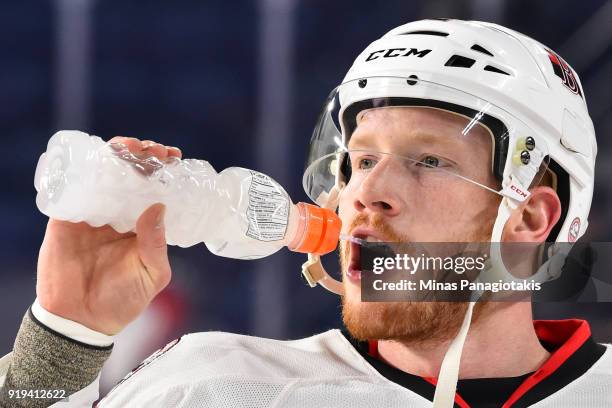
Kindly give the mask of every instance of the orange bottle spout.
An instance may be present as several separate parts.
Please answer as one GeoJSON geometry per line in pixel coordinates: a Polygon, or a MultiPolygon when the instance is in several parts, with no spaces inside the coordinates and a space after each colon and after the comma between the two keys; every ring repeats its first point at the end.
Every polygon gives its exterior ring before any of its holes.
{"type": "Polygon", "coordinates": [[[296,204],[300,214],[300,224],[294,241],[288,246],[290,250],[303,253],[311,253],[317,255],[323,255],[333,251],[338,245],[341,228],[341,221],[334,211],[311,204],[301,202],[296,204]]]}

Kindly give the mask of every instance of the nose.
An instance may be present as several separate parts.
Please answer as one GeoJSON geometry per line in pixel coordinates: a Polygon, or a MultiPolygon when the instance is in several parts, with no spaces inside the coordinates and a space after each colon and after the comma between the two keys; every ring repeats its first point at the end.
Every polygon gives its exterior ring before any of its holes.
{"type": "Polygon", "coordinates": [[[400,213],[400,208],[401,202],[399,194],[403,189],[399,182],[402,178],[397,172],[393,170],[393,164],[388,160],[382,160],[373,168],[361,182],[355,195],[354,204],[355,209],[361,212],[372,212],[387,216],[394,216],[400,213]]]}

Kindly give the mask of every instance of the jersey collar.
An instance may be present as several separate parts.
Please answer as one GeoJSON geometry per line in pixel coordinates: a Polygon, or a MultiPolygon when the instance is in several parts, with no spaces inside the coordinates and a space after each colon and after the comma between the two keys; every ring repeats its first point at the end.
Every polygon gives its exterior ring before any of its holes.
{"type": "MultiPolygon", "coordinates": [[[[470,408],[469,402],[477,406],[479,401],[474,399],[488,397],[482,393],[490,384],[492,389],[499,389],[498,384],[510,386],[508,399],[499,401],[503,408],[514,408],[528,406],[549,396],[584,374],[605,352],[605,346],[594,343],[588,321],[569,318],[568,320],[534,320],[534,329],[541,343],[551,354],[548,360],[535,372],[520,377],[459,380],[458,387],[462,395],[456,394],[455,405],[462,408],[470,408]],[[480,395],[468,392],[474,388],[478,389],[480,395]]],[[[352,338],[347,332],[343,333],[360,354],[380,373],[388,379],[413,391],[432,401],[436,378],[425,378],[409,374],[387,364],[378,358],[378,341],[359,342],[352,338]]]]}

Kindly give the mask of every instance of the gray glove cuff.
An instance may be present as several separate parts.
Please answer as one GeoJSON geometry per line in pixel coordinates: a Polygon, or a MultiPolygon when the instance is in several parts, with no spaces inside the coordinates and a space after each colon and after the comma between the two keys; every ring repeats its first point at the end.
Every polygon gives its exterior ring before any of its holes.
{"type": "Polygon", "coordinates": [[[87,386],[95,380],[112,351],[112,345],[105,347],[93,346],[76,341],[56,332],[37,321],[29,309],[22,321],[14,346],[11,362],[4,385],[0,390],[0,407],[46,407],[58,401],[57,399],[28,398],[9,398],[9,390],[65,390],[64,396],[68,396],[87,386]]]}

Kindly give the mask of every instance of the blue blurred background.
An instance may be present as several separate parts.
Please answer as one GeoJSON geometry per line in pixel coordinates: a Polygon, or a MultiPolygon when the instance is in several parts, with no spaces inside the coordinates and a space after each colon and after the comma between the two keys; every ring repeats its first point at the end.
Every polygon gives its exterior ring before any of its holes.
{"type": "MultiPolygon", "coordinates": [[[[430,16],[494,21],[534,37],[562,55],[580,74],[599,142],[596,188],[590,223],[590,240],[611,241],[612,213],[610,209],[612,162],[612,143],[607,139],[612,130],[612,99],[609,94],[612,84],[612,1],[590,0],[526,1],[522,0],[352,1],[295,0],[197,1],[24,0],[0,3],[0,135],[5,152],[0,168],[5,183],[0,204],[2,212],[0,287],[0,356],[10,350],[23,313],[35,298],[36,261],[47,218],[36,210],[33,183],[35,165],[50,136],[59,129],[80,129],[107,139],[115,135],[127,135],[179,146],[187,157],[207,159],[218,170],[235,165],[264,171],[285,186],[294,201],[308,201],[301,187],[301,173],[310,135],[322,102],[330,90],[340,82],[355,56],[371,41],[397,25],[430,16]]],[[[284,250],[266,259],[247,262],[214,257],[201,245],[187,249],[170,248],[174,281],[147,313],[117,340],[115,369],[107,375],[109,384],[148,354],[182,332],[220,330],[281,338],[296,338],[341,325],[339,299],[321,289],[309,289],[298,276],[303,257],[284,250]]],[[[597,341],[612,341],[611,304],[583,304],[575,305],[536,306],[536,316],[547,318],[579,317],[589,319],[597,341]]],[[[327,256],[326,263],[333,269],[335,256],[327,256]]]]}

